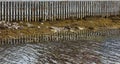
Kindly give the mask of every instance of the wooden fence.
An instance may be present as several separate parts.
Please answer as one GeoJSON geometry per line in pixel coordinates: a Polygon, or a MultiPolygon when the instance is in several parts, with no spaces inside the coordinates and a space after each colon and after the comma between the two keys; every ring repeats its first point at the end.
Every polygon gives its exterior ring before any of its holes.
{"type": "Polygon", "coordinates": [[[74,18],[79,19],[80,17],[80,19],[87,16],[104,16],[119,15],[120,13],[120,1],[7,1],[9,2],[5,1],[0,1],[0,22],[1,20],[10,21],[35,21],[50,20],[54,20],[65,19],[74,18]]]}

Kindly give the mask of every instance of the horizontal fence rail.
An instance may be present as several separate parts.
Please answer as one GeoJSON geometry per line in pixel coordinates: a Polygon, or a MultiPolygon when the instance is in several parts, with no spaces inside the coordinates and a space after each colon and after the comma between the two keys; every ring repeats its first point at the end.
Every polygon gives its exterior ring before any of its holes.
{"type": "Polygon", "coordinates": [[[51,34],[40,34],[26,35],[20,36],[13,38],[8,38],[0,39],[0,45],[9,45],[7,44],[11,45],[18,44],[33,43],[48,42],[64,41],[68,41],[73,40],[71,41],[80,40],[98,40],[96,41],[100,40],[99,41],[103,40],[107,38],[113,38],[117,37],[118,38],[119,37],[120,39],[120,30],[111,29],[109,30],[104,30],[96,31],[96,32],[88,30],[84,30],[76,32],[59,32],[51,34]]]}
{"type": "Polygon", "coordinates": [[[87,16],[104,16],[119,15],[120,13],[120,1],[8,1],[10,2],[5,1],[1,1],[0,4],[0,20],[11,21],[32,21],[53,20],[66,19],[73,18],[80,19],[87,16]]]}

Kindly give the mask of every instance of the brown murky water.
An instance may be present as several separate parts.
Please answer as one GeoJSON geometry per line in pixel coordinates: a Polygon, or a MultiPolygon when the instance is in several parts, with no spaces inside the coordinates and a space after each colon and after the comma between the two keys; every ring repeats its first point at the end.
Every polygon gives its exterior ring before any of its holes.
{"type": "Polygon", "coordinates": [[[115,38],[108,38],[103,41],[84,40],[71,41],[55,42],[47,42],[32,44],[26,44],[16,45],[4,46],[0,47],[0,64],[120,64],[120,38],[119,36],[115,38]]]}

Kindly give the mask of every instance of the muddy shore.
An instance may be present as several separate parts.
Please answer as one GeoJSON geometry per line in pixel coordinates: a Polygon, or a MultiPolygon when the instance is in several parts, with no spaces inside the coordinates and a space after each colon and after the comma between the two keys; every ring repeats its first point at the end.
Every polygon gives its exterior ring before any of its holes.
{"type": "Polygon", "coordinates": [[[117,18],[118,17],[109,18],[90,17],[80,20],[72,20],[74,19],[68,20],[64,20],[54,21],[38,22],[28,22],[22,21],[16,22],[18,21],[14,22],[0,21],[0,39],[5,38],[15,38],[17,36],[29,35],[34,34],[50,34],[58,32],[66,31],[67,32],[76,32],[82,30],[87,30],[96,31],[100,30],[113,29],[120,29],[120,22],[119,17],[117,18]]]}

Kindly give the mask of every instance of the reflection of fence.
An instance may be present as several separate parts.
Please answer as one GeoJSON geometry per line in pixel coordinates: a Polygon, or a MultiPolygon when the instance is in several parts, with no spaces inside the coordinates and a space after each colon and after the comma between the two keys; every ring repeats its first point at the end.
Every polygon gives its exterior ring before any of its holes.
{"type": "Polygon", "coordinates": [[[36,21],[45,20],[49,19],[47,20],[62,19],[67,19],[72,17],[73,18],[82,18],[86,16],[106,16],[115,15],[119,15],[120,5],[120,1],[27,1],[29,2],[21,1],[17,2],[19,1],[3,2],[5,1],[1,2],[0,3],[0,20],[13,21],[13,20],[20,21],[24,20],[29,21],[36,21]]]}
{"type": "Polygon", "coordinates": [[[102,30],[94,32],[89,30],[84,30],[76,32],[72,33],[74,32],[59,32],[51,34],[40,34],[28,35],[20,36],[13,38],[8,38],[0,39],[0,45],[15,44],[30,43],[35,43],[44,42],[48,42],[52,41],[50,42],[61,41],[66,41],[73,40],[71,41],[78,40],[94,40],[101,41],[107,38],[111,38],[120,37],[120,30],[112,29],[108,30],[102,30]]]}

